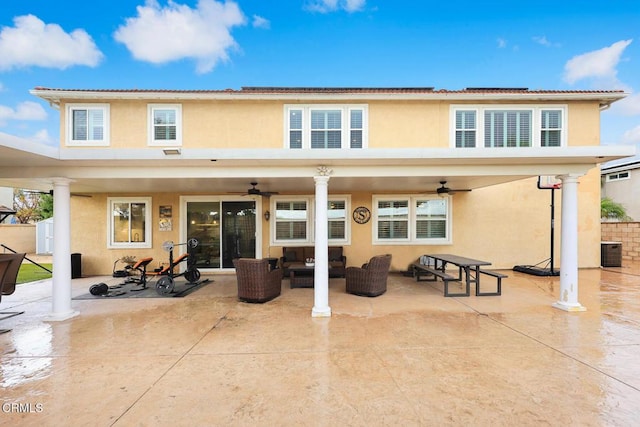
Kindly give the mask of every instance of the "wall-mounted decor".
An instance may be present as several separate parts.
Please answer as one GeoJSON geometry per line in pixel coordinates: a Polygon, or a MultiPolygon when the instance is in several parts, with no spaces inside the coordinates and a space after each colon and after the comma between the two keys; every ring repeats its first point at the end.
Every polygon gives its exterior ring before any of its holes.
{"type": "Polygon", "coordinates": [[[355,222],[359,224],[363,224],[367,223],[370,219],[371,218],[371,214],[370,210],[366,207],[362,206],[355,208],[352,215],[355,222]]]}
{"type": "Polygon", "coordinates": [[[172,231],[172,205],[161,205],[159,208],[159,231],[172,231]]]}

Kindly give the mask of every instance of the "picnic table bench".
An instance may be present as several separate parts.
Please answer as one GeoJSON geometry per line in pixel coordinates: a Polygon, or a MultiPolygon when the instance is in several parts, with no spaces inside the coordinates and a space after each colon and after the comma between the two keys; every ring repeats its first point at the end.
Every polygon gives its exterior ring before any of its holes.
{"type": "Polygon", "coordinates": [[[413,274],[417,281],[421,281],[421,277],[426,276],[431,278],[425,281],[436,281],[439,277],[444,283],[444,297],[469,296],[471,283],[475,284],[476,292],[476,296],[484,296],[501,295],[501,291],[502,279],[509,276],[502,273],[490,270],[484,270],[479,267],[484,266],[491,265],[490,262],[449,254],[439,254],[435,255],[426,255],[420,258],[419,262],[413,263],[412,266],[413,274]],[[496,292],[482,292],[480,289],[480,275],[483,274],[496,278],[496,292]],[[466,288],[464,292],[456,293],[449,292],[449,282],[454,281],[464,282],[466,288]],[[455,265],[459,268],[458,278],[446,273],[446,268],[447,263],[455,265]],[[464,281],[463,278],[463,270],[464,272],[464,281]]]}

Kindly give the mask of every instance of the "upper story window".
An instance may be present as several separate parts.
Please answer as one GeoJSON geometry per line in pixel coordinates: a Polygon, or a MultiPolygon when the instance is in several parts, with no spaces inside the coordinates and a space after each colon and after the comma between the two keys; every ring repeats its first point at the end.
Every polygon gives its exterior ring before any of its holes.
{"type": "Polygon", "coordinates": [[[451,206],[449,197],[403,196],[375,196],[374,201],[374,244],[446,244],[451,243],[451,206]]]}
{"type": "MultiPolygon", "coordinates": [[[[276,213],[272,224],[274,228],[271,234],[274,245],[294,244],[307,245],[314,242],[314,210],[313,197],[307,196],[295,196],[291,197],[281,196],[273,196],[271,210],[276,213]]],[[[335,196],[329,196],[327,207],[328,231],[328,241],[333,244],[349,244],[350,225],[347,215],[349,210],[350,198],[346,196],[335,196]]]]}
{"type": "Polygon", "coordinates": [[[177,104],[148,104],[149,122],[149,140],[148,144],[152,146],[182,146],[182,112],[181,105],[177,104]]]}
{"type": "Polygon", "coordinates": [[[452,139],[456,148],[471,148],[482,147],[486,148],[519,147],[559,147],[566,144],[566,131],[563,126],[566,107],[556,107],[552,108],[533,106],[452,106],[453,134],[452,139]]]}
{"type": "Polygon", "coordinates": [[[356,149],[365,148],[367,141],[367,105],[326,105],[320,104],[318,105],[285,105],[286,128],[285,143],[287,148],[296,149],[308,148],[315,149],[356,149]]]}
{"type": "Polygon", "coordinates": [[[151,248],[151,198],[125,198],[108,198],[109,221],[108,224],[108,248],[151,248]]]}
{"type": "Polygon", "coordinates": [[[608,182],[622,180],[630,179],[630,171],[625,171],[621,172],[613,173],[606,175],[606,181],[608,182]]]}
{"type": "Polygon", "coordinates": [[[67,145],[84,146],[109,146],[109,104],[68,104],[67,109],[67,145]]]}

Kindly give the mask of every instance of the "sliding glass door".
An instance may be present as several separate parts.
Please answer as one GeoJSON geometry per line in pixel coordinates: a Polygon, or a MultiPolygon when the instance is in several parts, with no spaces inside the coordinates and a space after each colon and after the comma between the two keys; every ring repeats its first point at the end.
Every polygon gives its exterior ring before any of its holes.
{"type": "Polygon", "coordinates": [[[186,215],[186,240],[196,238],[200,244],[195,248],[196,266],[200,269],[210,269],[233,268],[233,259],[241,257],[256,258],[256,202],[252,200],[242,201],[206,200],[202,197],[195,197],[186,199],[185,205],[186,215]]]}

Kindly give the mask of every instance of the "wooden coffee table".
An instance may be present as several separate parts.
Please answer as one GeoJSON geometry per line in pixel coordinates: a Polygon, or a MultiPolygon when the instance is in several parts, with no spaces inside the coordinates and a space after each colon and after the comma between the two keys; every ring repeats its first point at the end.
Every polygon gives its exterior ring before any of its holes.
{"type": "Polygon", "coordinates": [[[315,267],[302,265],[300,266],[295,266],[289,267],[290,277],[290,288],[314,288],[314,273],[315,267]]]}

